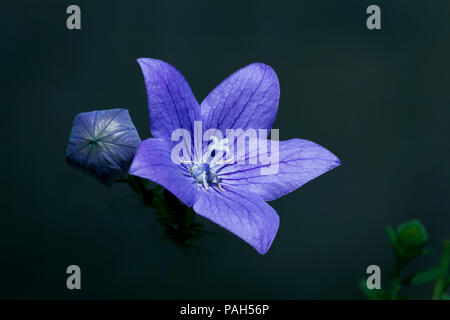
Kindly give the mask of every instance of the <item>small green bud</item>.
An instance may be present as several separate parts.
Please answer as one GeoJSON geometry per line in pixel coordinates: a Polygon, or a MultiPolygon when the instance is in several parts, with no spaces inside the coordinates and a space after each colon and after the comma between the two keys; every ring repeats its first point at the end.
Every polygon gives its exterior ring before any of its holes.
{"type": "Polygon", "coordinates": [[[419,256],[428,253],[427,249],[424,246],[428,240],[428,235],[425,229],[419,220],[411,220],[413,221],[406,222],[402,224],[398,227],[396,233],[392,228],[388,228],[388,232],[390,239],[395,251],[397,256],[402,258],[404,261],[408,261],[419,256]]]}
{"type": "Polygon", "coordinates": [[[404,223],[398,227],[397,232],[397,237],[399,245],[405,248],[417,249],[423,246],[428,240],[428,235],[425,229],[419,220],[414,220],[409,222],[404,223]]]}

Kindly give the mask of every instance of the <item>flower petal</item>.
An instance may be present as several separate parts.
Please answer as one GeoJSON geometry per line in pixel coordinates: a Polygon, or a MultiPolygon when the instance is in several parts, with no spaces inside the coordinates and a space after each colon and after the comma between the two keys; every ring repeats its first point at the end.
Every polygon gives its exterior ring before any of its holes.
{"type": "MultiPolygon", "coordinates": [[[[236,159],[237,164],[233,164],[223,167],[218,173],[221,179],[222,184],[226,186],[232,186],[234,189],[251,192],[259,196],[266,201],[274,200],[295,190],[309,181],[334,168],[340,165],[340,161],[336,156],[326,149],[315,143],[307,140],[297,139],[292,139],[285,141],[279,141],[279,155],[278,160],[274,159],[272,163],[273,169],[278,168],[277,173],[267,175],[261,174],[261,169],[270,167],[268,164],[263,164],[259,161],[255,164],[249,164],[249,158],[254,159],[268,154],[267,151],[257,147],[250,150],[246,151],[245,156],[247,164],[239,164],[241,159],[236,159]]],[[[268,141],[266,150],[271,150],[271,145],[270,140],[265,140],[268,141]]]]}
{"type": "Polygon", "coordinates": [[[223,192],[210,189],[210,192],[199,192],[198,199],[194,205],[194,211],[198,214],[211,220],[239,237],[251,245],[261,254],[265,254],[271,246],[277,232],[279,225],[279,218],[275,210],[262,200],[255,196],[244,192],[237,193],[228,189],[223,192]]]}
{"type": "Polygon", "coordinates": [[[270,67],[261,63],[254,63],[243,68],[234,73],[217,86],[205,99],[201,104],[202,117],[205,129],[213,128],[221,130],[224,137],[226,134],[226,129],[265,129],[270,130],[275,119],[278,108],[279,95],[280,93],[278,79],[274,70],[270,67]]]}
{"type": "Polygon", "coordinates": [[[170,141],[171,134],[176,129],[183,128],[193,132],[193,124],[195,120],[200,120],[201,117],[199,105],[183,75],[171,65],[161,60],[148,58],[141,58],[137,60],[143,72],[148,98],[151,134],[156,138],[162,138],[170,141]]]}
{"type": "Polygon", "coordinates": [[[195,200],[197,191],[195,187],[195,180],[190,176],[188,172],[184,172],[182,166],[173,163],[171,159],[171,145],[162,139],[151,138],[143,141],[137,151],[129,171],[130,174],[154,181],[167,189],[184,203],[188,206],[192,206],[195,200]]]}
{"type": "Polygon", "coordinates": [[[141,141],[137,132],[131,120],[128,109],[116,109],[104,110],[82,113],[78,114],[74,120],[68,146],[66,153],[66,157],[69,163],[75,166],[83,169],[107,185],[111,185],[115,180],[127,172],[136,151],[141,141]]]}

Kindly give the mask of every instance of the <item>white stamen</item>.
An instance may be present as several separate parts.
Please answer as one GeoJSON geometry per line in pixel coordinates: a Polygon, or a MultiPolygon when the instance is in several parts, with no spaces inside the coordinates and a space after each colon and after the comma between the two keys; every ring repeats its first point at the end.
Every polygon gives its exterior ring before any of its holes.
{"type": "Polygon", "coordinates": [[[214,174],[217,182],[218,188],[221,192],[225,192],[224,191],[220,183],[220,181],[217,175],[218,174],[214,174]]]}
{"type": "Polygon", "coordinates": [[[203,180],[203,184],[206,190],[208,190],[208,184],[206,178],[206,172],[203,172],[203,176],[202,174],[203,180]]]}

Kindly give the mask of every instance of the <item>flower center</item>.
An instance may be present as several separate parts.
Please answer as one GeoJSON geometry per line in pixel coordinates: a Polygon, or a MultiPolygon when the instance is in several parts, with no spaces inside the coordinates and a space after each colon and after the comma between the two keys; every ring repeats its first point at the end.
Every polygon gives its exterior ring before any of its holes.
{"type": "Polygon", "coordinates": [[[220,181],[216,173],[211,169],[210,164],[206,163],[196,163],[190,168],[190,172],[191,174],[197,182],[198,183],[203,185],[206,190],[208,190],[210,184],[216,184],[220,191],[224,191],[223,190],[221,186],[220,181]]]}
{"type": "Polygon", "coordinates": [[[229,139],[223,139],[219,141],[217,137],[213,136],[209,139],[213,142],[208,148],[207,152],[202,155],[202,162],[198,162],[190,160],[184,160],[180,162],[183,164],[191,164],[189,171],[199,185],[203,185],[206,191],[208,190],[210,184],[216,185],[219,190],[223,192],[224,191],[221,185],[220,180],[217,174],[211,167],[211,165],[215,166],[216,164],[223,163],[222,161],[215,161],[216,151],[222,151],[229,152],[229,148],[227,145],[229,139]]]}
{"type": "Polygon", "coordinates": [[[213,175],[209,164],[205,163],[201,163],[203,164],[195,164],[191,167],[190,172],[191,174],[195,179],[198,183],[203,183],[203,179],[205,178],[208,183],[212,182],[214,178],[214,175],[213,175]]]}
{"type": "Polygon", "coordinates": [[[99,141],[96,137],[91,137],[90,139],[89,137],[88,144],[93,145],[98,145],[99,141]]]}

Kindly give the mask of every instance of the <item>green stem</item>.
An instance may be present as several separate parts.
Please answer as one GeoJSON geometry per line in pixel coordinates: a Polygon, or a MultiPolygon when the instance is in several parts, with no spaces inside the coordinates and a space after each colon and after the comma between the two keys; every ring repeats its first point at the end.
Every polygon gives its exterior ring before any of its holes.
{"type": "Polygon", "coordinates": [[[404,264],[399,258],[396,258],[396,260],[394,272],[391,284],[391,292],[390,297],[391,295],[391,300],[397,300],[398,298],[398,293],[401,287],[400,282],[400,274],[404,264]]]}
{"type": "Polygon", "coordinates": [[[443,249],[441,261],[441,274],[439,278],[437,279],[433,295],[433,300],[437,300],[441,299],[442,294],[446,289],[448,286],[448,272],[450,261],[450,240],[446,239],[445,239],[443,243],[443,249]]]}

